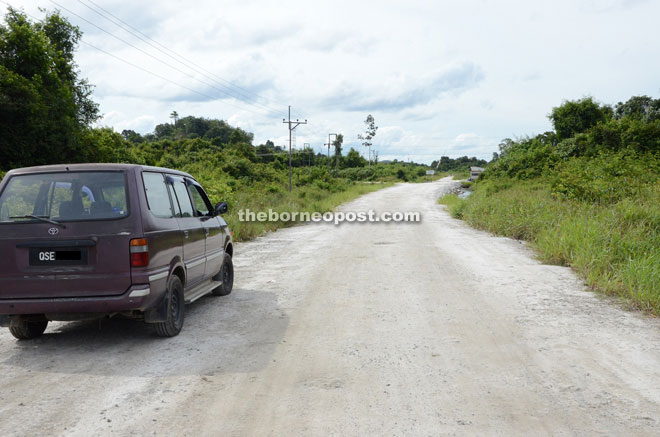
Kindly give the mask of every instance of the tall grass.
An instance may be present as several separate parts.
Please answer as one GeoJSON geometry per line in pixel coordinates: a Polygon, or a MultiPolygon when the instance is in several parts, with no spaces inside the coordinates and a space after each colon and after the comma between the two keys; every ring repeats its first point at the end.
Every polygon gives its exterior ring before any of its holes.
{"type": "Polygon", "coordinates": [[[465,201],[451,194],[439,200],[448,206],[450,213],[455,217],[464,219],[473,226],[501,235],[530,241],[537,250],[542,261],[555,264],[570,266],[578,272],[594,290],[622,297],[634,307],[660,315],[660,182],[642,187],[633,195],[614,203],[604,204],[563,200],[552,194],[551,182],[538,180],[528,182],[499,180],[477,184],[477,190],[465,201]]]}

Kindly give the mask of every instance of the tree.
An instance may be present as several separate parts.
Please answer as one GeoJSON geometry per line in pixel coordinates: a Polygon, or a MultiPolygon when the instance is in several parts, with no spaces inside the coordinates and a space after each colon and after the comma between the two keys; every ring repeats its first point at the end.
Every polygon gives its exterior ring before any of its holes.
{"type": "Polygon", "coordinates": [[[621,119],[625,117],[646,122],[651,122],[656,120],[660,120],[660,99],[652,99],[651,97],[643,95],[645,96],[634,96],[624,103],[620,102],[615,106],[615,116],[617,119],[621,119]]]}
{"type": "Polygon", "coordinates": [[[179,118],[179,113],[178,115],[177,111],[172,111],[171,115],[170,113],[170,118],[172,118],[174,122],[174,125],[175,127],[179,118]]]}
{"type": "Polygon", "coordinates": [[[509,138],[504,138],[506,139],[501,140],[498,146],[499,152],[500,150],[500,155],[502,155],[506,153],[515,143],[513,140],[509,138]]]}
{"type": "Polygon", "coordinates": [[[579,133],[582,133],[601,122],[604,122],[611,117],[612,109],[608,106],[601,106],[590,97],[588,97],[574,101],[565,101],[561,106],[553,108],[549,118],[552,122],[559,140],[570,138],[579,133]]]}
{"type": "Polygon", "coordinates": [[[86,132],[91,124],[99,118],[98,105],[91,100],[91,87],[85,79],[80,78],[74,59],[74,53],[81,35],[80,30],[57,13],[49,13],[39,22],[30,22],[25,14],[9,7],[0,30],[0,133],[0,165],[7,168],[31,165],[84,161],[94,146],[88,142],[86,132]]]}
{"type": "Polygon", "coordinates": [[[374,118],[370,113],[364,122],[366,126],[365,135],[359,134],[357,139],[363,140],[362,145],[368,148],[369,154],[369,166],[371,163],[371,149],[372,143],[371,141],[376,134],[378,128],[375,124],[374,118]]]}
{"type": "Polygon", "coordinates": [[[366,160],[360,155],[358,151],[351,147],[344,160],[344,165],[349,168],[356,167],[364,167],[366,164],[366,160]]]}
{"type": "Polygon", "coordinates": [[[343,141],[344,139],[342,134],[338,134],[332,144],[335,150],[335,156],[341,156],[342,154],[342,147],[343,141]]]}
{"type": "Polygon", "coordinates": [[[144,141],[144,138],[138,133],[133,130],[122,130],[121,135],[124,139],[131,142],[132,143],[140,143],[144,141]]]}
{"type": "Polygon", "coordinates": [[[156,125],[154,129],[154,134],[158,140],[159,139],[172,138],[172,137],[174,133],[175,129],[171,124],[167,123],[163,123],[163,124],[156,125]]]}
{"type": "Polygon", "coordinates": [[[335,136],[335,140],[331,143],[334,147],[335,151],[335,172],[337,172],[339,166],[339,162],[342,152],[343,134],[340,133],[335,136]]]}

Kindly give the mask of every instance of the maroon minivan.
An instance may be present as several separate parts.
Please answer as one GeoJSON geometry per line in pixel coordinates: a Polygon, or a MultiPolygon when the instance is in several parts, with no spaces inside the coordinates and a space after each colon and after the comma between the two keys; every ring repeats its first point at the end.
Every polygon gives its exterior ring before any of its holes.
{"type": "Polygon", "coordinates": [[[159,336],[176,336],[184,325],[184,306],[207,294],[228,295],[233,285],[233,243],[227,224],[220,215],[227,211],[227,204],[222,202],[213,207],[199,183],[187,173],[163,168],[124,164],[76,164],[46,166],[18,169],[7,172],[0,186],[0,326],[7,326],[17,339],[28,339],[41,336],[50,320],[69,321],[119,315],[143,320],[154,325],[159,336]]]}

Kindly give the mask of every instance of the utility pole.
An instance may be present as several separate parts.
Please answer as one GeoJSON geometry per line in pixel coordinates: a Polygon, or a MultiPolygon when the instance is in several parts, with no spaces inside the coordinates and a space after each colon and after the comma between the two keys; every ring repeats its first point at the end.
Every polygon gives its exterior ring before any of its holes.
{"type": "Polygon", "coordinates": [[[310,175],[311,173],[311,144],[309,143],[304,143],[304,149],[303,160],[306,153],[308,156],[308,168],[310,175]]]}
{"type": "Polygon", "coordinates": [[[330,148],[332,143],[331,140],[331,136],[334,135],[336,139],[337,138],[337,134],[333,133],[329,133],[328,147],[328,169],[330,169],[330,148]]]}
{"type": "Polygon", "coordinates": [[[328,147],[328,150],[327,165],[329,169],[330,155],[330,143],[323,143],[325,144],[323,145],[328,147]]]}
{"type": "Polygon", "coordinates": [[[286,119],[282,119],[284,124],[288,124],[289,134],[289,192],[293,191],[292,190],[292,149],[291,151],[292,145],[292,132],[298,125],[303,124],[307,124],[307,120],[300,122],[297,118],[295,122],[291,120],[291,107],[289,104],[288,109],[288,122],[286,119]]]}

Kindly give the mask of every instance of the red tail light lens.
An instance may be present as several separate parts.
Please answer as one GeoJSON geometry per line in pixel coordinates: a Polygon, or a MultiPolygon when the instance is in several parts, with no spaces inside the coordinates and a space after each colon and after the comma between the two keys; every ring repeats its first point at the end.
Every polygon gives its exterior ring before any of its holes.
{"type": "Polygon", "coordinates": [[[132,239],[130,242],[130,258],[132,267],[146,267],[149,262],[148,245],[146,239],[140,238],[142,239],[132,239]]]}

